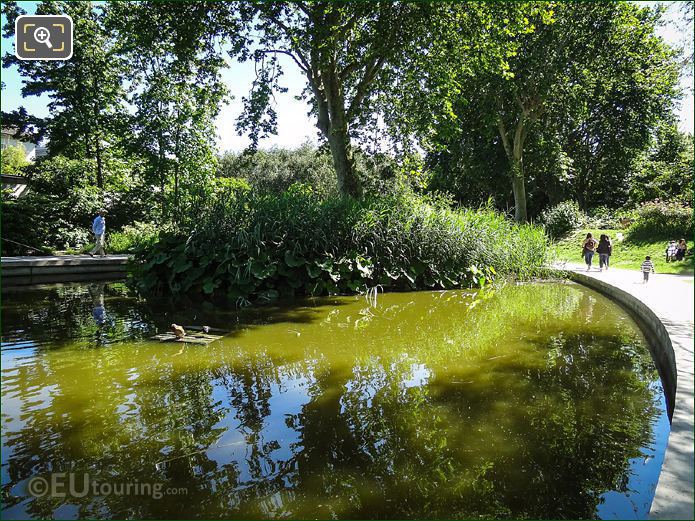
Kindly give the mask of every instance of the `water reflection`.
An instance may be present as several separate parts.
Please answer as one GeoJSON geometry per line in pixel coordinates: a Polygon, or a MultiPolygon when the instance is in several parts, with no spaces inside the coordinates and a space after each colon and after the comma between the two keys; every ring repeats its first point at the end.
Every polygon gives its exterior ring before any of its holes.
{"type": "Polygon", "coordinates": [[[97,326],[100,327],[106,323],[106,313],[104,301],[104,288],[105,284],[101,283],[102,284],[95,284],[90,287],[90,293],[92,294],[93,306],[92,315],[97,326]]]}
{"type": "Polygon", "coordinates": [[[628,495],[638,512],[646,516],[666,440],[654,436],[653,426],[665,418],[657,376],[638,329],[620,309],[588,290],[569,284],[513,285],[488,293],[453,292],[380,295],[377,307],[358,297],[310,300],[298,305],[239,312],[199,306],[190,309],[136,299],[120,284],[42,289],[3,299],[2,481],[4,518],[93,517],[134,518],[331,518],[457,518],[486,517],[579,518],[608,517],[628,495]],[[79,472],[101,482],[150,482],[188,489],[187,495],[169,495],[161,499],[140,496],[30,497],[25,490],[28,478],[52,472],[79,472]],[[146,339],[172,322],[223,327],[230,332],[224,339],[206,346],[151,343],[146,339]],[[633,463],[651,457],[641,469],[633,463]]]}

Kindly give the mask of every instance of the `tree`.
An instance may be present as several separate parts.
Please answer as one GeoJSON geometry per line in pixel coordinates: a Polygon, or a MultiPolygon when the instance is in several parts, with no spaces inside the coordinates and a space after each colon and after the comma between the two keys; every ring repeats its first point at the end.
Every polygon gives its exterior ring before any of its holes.
{"type": "Polygon", "coordinates": [[[28,141],[37,144],[44,138],[46,131],[46,123],[43,118],[39,118],[28,113],[25,107],[21,106],[19,108],[10,112],[2,112],[2,124],[4,128],[10,128],[15,129],[15,137],[21,137],[23,141],[28,141]]]}
{"type": "Polygon", "coordinates": [[[469,129],[479,131],[488,140],[496,138],[507,158],[509,175],[514,195],[516,220],[527,220],[523,159],[524,144],[530,127],[545,111],[545,99],[553,77],[547,62],[557,50],[550,50],[547,57],[542,56],[547,50],[538,36],[540,27],[551,27],[554,22],[553,3],[527,2],[491,6],[484,3],[453,4],[431,29],[424,44],[427,52],[406,63],[402,71],[395,71],[399,79],[396,84],[404,99],[398,110],[408,115],[406,122],[397,114],[401,125],[414,132],[425,149],[438,154],[447,148],[447,143],[459,141],[469,129]],[[468,30],[459,30],[463,21],[468,30]],[[421,116],[410,116],[419,112],[421,116]]]}
{"type": "Polygon", "coordinates": [[[556,134],[555,140],[572,160],[573,171],[565,183],[566,189],[585,209],[604,205],[619,207],[627,203],[629,198],[628,189],[634,171],[633,164],[650,145],[654,134],[662,124],[672,119],[674,102],[679,96],[677,54],[654,33],[661,14],[626,3],[618,3],[610,9],[608,5],[598,10],[592,21],[588,20],[587,31],[593,28],[599,36],[592,36],[591,58],[577,76],[576,85],[567,83],[559,89],[547,121],[556,134]]]}
{"type": "MultiPolygon", "coordinates": [[[[240,132],[249,132],[254,148],[260,138],[275,131],[276,115],[272,106],[273,91],[283,90],[279,82],[282,72],[281,56],[288,56],[308,80],[303,96],[310,102],[319,130],[329,144],[340,191],[353,197],[362,194],[360,179],[356,172],[352,140],[371,116],[370,106],[379,85],[378,79],[386,64],[396,60],[413,34],[427,23],[426,17],[432,8],[426,5],[403,2],[343,2],[258,2],[218,4],[213,2],[196,4],[198,8],[187,8],[186,19],[170,17],[166,20],[167,30],[159,33],[159,38],[180,33],[179,29],[192,25],[206,28],[201,35],[205,40],[217,37],[226,42],[229,54],[243,60],[254,60],[258,69],[251,94],[243,99],[244,110],[236,126],[240,132]]],[[[143,23],[173,8],[153,2],[139,12],[143,23]]],[[[223,47],[219,46],[218,56],[211,55],[207,58],[218,66],[223,47]]]]}
{"type": "MultiPolygon", "coordinates": [[[[2,67],[16,66],[24,81],[22,96],[29,96],[47,94],[50,99],[48,107],[51,116],[46,122],[49,139],[49,153],[53,155],[60,154],[76,159],[93,158],[96,166],[96,183],[100,188],[104,186],[104,165],[108,148],[116,144],[125,116],[124,107],[121,103],[123,93],[122,80],[127,75],[125,65],[114,50],[114,41],[103,28],[104,6],[96,6],[89,2],[44,1],[38,4],[35,14],[66,14],[72,17],[74,24],[74,47],[72,59],[64,61],[30,61],[20,60],[10,53],[5,54],[2,67]]],[[[3,2],[3,12],[8,18],[3,30],[3,37],[14,37],[14,23],[17,17],[26,12],[15,2],[3,2]]]]}
{"type": "Polygon", "coordinates": [[[634,182],[630,183],[630,202],[637,204],[657,199],[669,202],[680,202],[687,206],[692,205],[693,137],[679,131],[676,122],[672,121],[663,123],[657,128],[649,148],[634,163],[634,182]]]}
{"type": "Polygon", "coordinates": [[[2,169],[2,174],[14,175],[18,175],[22,172],[23,168],[31,163],[26,158],[25,149],[20,145],[15,146],[9,146],[3,149],[1,153],[2,169]]]}
{"type": "MultiPolygon", "coordinates": [[[[435,34],[433,51],[426,58],[414,63],[423,70],[428,83],[424,93],[419,84],[412,81],[403,89],[409,113],[420,110],[430,114],[431,123],[416,125],[417,134],[424,148],[440,159],[454,156],[459,163],[472,155],[495,158],[495,148],[501,149],[507,161],[506,171],[512,186],[516,220],[527,221],[527,181],[538,194],[550,187],[557,191],[568,184],[571,191],[585,195],[593,194],[605,179],[593,174],[600,156],[604,177],[608,172],[602,165],[616,167],[648,144],[650,128],[671,111],[676,89],[677,72],[672,51],[653,33],[657,18],[648,10],[624,3],[577,4],[573,3],[537,3],[531,2],[479,8],[476,15],[480,20],[480,40],[489,40],[490,45],[471,48],[469,37],[460,38],[445,20],[435,34]],[[534,145],[535,167],[551,168],[550,180],[542,171],[529,171],[525,160],[530,145],[534,145]],[[549,155],[555,158],[552,165],[543,160],[549,155]],[[453,65],[451,56],[459,58],[453,65]]],[[[491,175],[483,169],[478,173],[485,179],[491,175]]],[[[617,177],[618,168],[614,168],[610,176],[617,177]]]]}
{"type": "Polygon", "coordinates": [[[166,10],[153,8],[147,3],[130,4],[112,3],[108,11],[106,26],[117,36],[119,53],[126,62],[131,75],[131,83],[128,94],[134,110],[130,129],[132,133],[127,146],[129,152],[145,159],[145,177],[154,185],[158,185],[162,214],[180,222],[182,216],[185,196],[202,191],[215,171],[215,130],[214,121],[226,92],[219,79],[220,59],[213,54],[213,40],[205,38],[201,33],[206,27],[208,7],[190,3],[167,6],[166,10]]]}

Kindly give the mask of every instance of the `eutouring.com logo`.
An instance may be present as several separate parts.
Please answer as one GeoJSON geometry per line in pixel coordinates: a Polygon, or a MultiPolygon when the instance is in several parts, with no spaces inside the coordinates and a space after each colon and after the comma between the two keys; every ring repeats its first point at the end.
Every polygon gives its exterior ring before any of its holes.
{"type": "Polygon", "coordinates": [[[78,498],[100,496],[141,496],[150,497],[157,500],[169,495],[187,495],[188,491],[187,487],[173,487],[165,488],[163,483],[142,482],[138,481],[110,482],[104,482],[92,479],[89,474],[65,473],[52,473],[46,476],[37,476],[30,478],[27,484],[27,491],[31,496],[38,497],[63,498],[78,498]]]}

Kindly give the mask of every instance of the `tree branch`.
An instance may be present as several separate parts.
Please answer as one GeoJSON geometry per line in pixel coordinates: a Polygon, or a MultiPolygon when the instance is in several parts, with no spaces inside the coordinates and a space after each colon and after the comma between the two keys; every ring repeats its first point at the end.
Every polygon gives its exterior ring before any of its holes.
{"type": "Polygon", "coordinates": [[[498,129],[502,140],[503,146],[508,158],[512,158],[513,154],[509,141],[504,123],[501,117],[502,116],[498,116],[498,129]]]}
{"type": "Polygon", "coordinates": [[[312,16],[309,8],[305,2],[297,1],[299,2],[295,2],[295,5],[303,12],[308,16],[312,16]]]}
{"type": "Polygon", "coordinates": [[[365,67],[365,71],[364,75],[356,87],[355,94],[347,111],[348,120],[352,119],[355,112],[366,96],[368,91],[368,88],[375,78],[380,69],[382,68],[385,62],[385,56],[380,56],[377,58],[374,54],[365,67]]]}
{"type": "Polygon", "coordinates": [[[278,53],[286,55],[291,57],[298,66],[305,72],[309,72],[308,66],[301,62],[305,61],[301,55],[298,57],[290,51],[279,49],[260,49],[256,51],[262,54],[278,53]]]}

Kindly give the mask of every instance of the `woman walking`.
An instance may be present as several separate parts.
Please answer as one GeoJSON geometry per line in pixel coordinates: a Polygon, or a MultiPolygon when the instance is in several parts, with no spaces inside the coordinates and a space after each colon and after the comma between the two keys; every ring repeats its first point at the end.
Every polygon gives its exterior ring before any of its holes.
{"type": "Polygon", "coordinates": [[[687,244],[685,240],[686,239],[680,239],[677,245],[676,253],[675,256],[675,260],[679,261],[683,261],[687,252],[687,244]]]}
{"type": "Polygon", "coordinates": [[[600,267],[600,271],[603,271],[604,265],[607,271],[609,267],[609,260],[612,253],[612,244],[608,235],[602,233],[596,250],[599,255],[600,267]]]}
{"type": "Polygon", "coordinates": [[[585,262],[587,266],[587,271],[590,271],[592,263],[592,259],[594,255],[596,249],[597,243],[593,238],[591,233],[587,233],[586,238],[583,243],[582,248],[583,246],[582,252],[585,262]]]}

